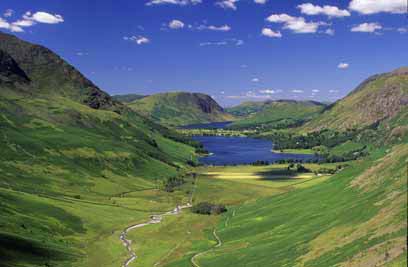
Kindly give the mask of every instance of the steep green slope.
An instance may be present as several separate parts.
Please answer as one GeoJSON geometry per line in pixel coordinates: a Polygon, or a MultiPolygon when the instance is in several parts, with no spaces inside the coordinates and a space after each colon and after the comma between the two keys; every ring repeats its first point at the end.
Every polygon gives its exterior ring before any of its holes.
{"type": "Polygon", "coordinates": [[[141,99],[145,97],[144,95],[134,94],[127,94],[123,95],[116,95],[112,96],[113,99],[120,102],[125,103],[129,103],[139,99],[141,99]]]}
{"type": "Polygon", "coordinates": [[[145,220],[152,205],[164,210],[173,207],[173,197],[182,199],[182,195],[167,196],[156,189],[160,180],[185,173],[194,152],[193,147],[173,141],[183,139],[170,131],[147,120],[120,103],[116,102],[107,94],[95,86],[71,66],[48,49],[22,41],[12,36],[0,33],[0,266],[119,266],[127,254],[118,238],[119,232],[132,221],[145,220]],[[152,193],[158,196],[151,200],[152,193]]]}
{"type": "Polygon", "coordinates": [[[235,116],[240,117],[246,117],[250,115],[254,114],[266,108],[268,104],[268,102],[254,101],[247,101],[249,102],[244,102],[239,104],[239,105],[226,108],[225,111],[235,116]]]}
{"type": "Polygon", "coordinates": [[[198,93],[174,92],[170,93],[162,93],[149,96],[143,98],[132,102],[127,106],[149,117],[158,122],[169,125],[183,125],[215,122],[228,121],[233,120],[233,116],[224,112],[223,108],[219,106],[217,102],[213,100],[210,96],[198,93]]]}
{"type": "Polygon", "coordinates": [[[347,96],[328,107],[326,111],[320,116],[309,122],[304,128],[307,130],[318,130],[323,128],[327,128],[339,130],[344,130],[354,128],[360,128],[373,125],[383,120],[392,118],[408,105],[408,67],[404,67],[392,72],[373,76],[366,80],[347,96]]]}
{"type": "MultiPolygon", "coordinates": [[[[354,163],[343,171],[325,182],[312,187],[258,200],[254,203],[243,205],[238,208],[229,208],[230,212],[218,226],[217,234],[222,241],[222,245],[197,258],[200,266],[309,266],[327,267],[332,266],[366,266],[406,266],[407,247],[406,243],[407,229],[407,178],[406,171],[408,152],[408,145],[401,144],[387,150],[383,149],[378,150],[369,158],[354,163]]],[[[181,260],[165,266],[189,266],[186,261],[181,260]]]]}
{"type": "Polygon", "coordinates": [[[280,100],[275,101],[269,101],[261,103],[253,102],[246,103],[230,109],[228,111],[235,115],[243,116],[243,118],[234,122],[230,127],[235,128],[253,128],[257,127],[266,128],[285,128],[299,125],[309,120],[319,114],[325,107],[325,105],[318,102],[308,101],[280,100]]]}

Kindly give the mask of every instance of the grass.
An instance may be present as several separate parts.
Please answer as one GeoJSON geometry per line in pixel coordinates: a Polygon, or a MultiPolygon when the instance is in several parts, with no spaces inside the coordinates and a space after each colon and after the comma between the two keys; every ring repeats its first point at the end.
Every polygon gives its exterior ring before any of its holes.
{"type": "Polygon", "coordinates": [[[279,153],[296,154],[304,154],[308,155],[315,154],[315,151],[312,149],[284,149],[280,150],[273,150],[274,153],[279,153]]]}
{"type": "MultiPolygon", "coordinates": [[[[408,145],[402,145],[388,152],[380,151],[373,153],[372,158],[356,162],[341,172],[316,184],[273,196],[259,198],[255,201],[248,202],[241,205],[235,216],[229,220],[228,226],[225,226],[225,221],[220,221],[217,228],[218,234],[223,241],[223,246],[213,250],[199,258],[200,266],[366,266],[371,266],[394,262],[394,266],[404,266],[404,259],[399,256],[406,253],[406,219],[407,211],[406,198],[407,182],[405,161],[408,154],[408,145]],[[367,175],[373,179],[368,183],[352,183],[367,175]],[[381,168],[382,174],[374,177],[371,174],[376,172],[376,168],[381,168]]],[[[232,216],[230,212],[224,216],[232,216]]]]}
{"type": "Polygon", "coordinates": [[[134,247],[140,257],[130,266],[190,266],[190,259],[194,254],[208,249],[216,244],[211,231],[223,222],[237,209],[242,205],[247,205],[257,199],[284,193],[302,187],[322,182],[328,177],[317,177],[312,174],[308,174],[301,178],[287,172],[286,165],[279,166],[249,166],[200,168],[193,203],[207,202],[227,204],[229,211],[228,215],[216,216],[208,216],[198,215],[186,210],[181,215],[165,217],[162,223],[141,228],[129,233],[129,239],[134,240],[134,247]],[[268,179],[271,172],[275,173],[275,179],[268,179]],[[247,178],[239,177],[240,174],[247,178]]]}

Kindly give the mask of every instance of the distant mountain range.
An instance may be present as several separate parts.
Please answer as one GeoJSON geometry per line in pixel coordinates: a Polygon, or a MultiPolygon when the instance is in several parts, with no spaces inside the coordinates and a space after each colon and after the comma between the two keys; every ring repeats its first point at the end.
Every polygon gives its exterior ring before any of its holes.
{"type": "Polygon", "coordinates": [[[114,95],[111,97],[115,100],[119,101],[123,103],[128,103],[132,102],[136,100],[138,100],[145,97],[145,95],[133,94],[125,94],[123,95],[114,95]]]}
{"type": "Polygon", "coordinates": [[[168,93],[161,93],[148,96],[138,99],[127,104],[132,109],[152,119],[157,122],[167,125],[175,126],[204,123],[227,121],[231,121],[235,118],[226,112],[224,110],[216,101],[209,96],[201,93],[177,92],[172,92],[168,93]]]}
{"type": "Polygon", "coordinates": [[[311,101],[280,100],[279,100],[269,100],[271,101],[259,102],[246,102],[234,107],[225,110],[230,113],[238,117],[238,119],[229,127],[238,128],[252,128],[256,127],[277,128],[297,126],[313,118],[323,111],[326,105],[319,102],[311,101]]]}

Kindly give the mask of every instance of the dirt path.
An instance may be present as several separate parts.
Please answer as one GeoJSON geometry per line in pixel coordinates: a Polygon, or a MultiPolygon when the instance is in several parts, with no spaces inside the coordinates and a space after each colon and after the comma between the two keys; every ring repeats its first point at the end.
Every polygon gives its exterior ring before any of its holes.
{"type": "MultiPolygon", "coordinates": [[[[213,235],[217,242],[217,244],[208,250],[198,253],[193,256],[190,261],[194,267],[202,267],[197,263],[196,259],[201,256],[211,251],[215,248],[218,248],[222,246],[222,241],[219,237],[216,232],[216,229],[213,230],[213,235]]],[[[225,226],[228,226],[228,224],[230,217],[227,217],[225,224],[225,226]]],[[[232,217],[234,217],[236,212],[236,210],[234,210],[232,214],[232,217]]]]}
{"type": "Polygon", "coordinates": [[[192,207],[193,196],[195,192],[197,185],[197,178],[195,178],[193,190],[190,195],[189,202],[184,205],[177,205],[173,210],[163,213],[164,214],[152,215],[151,214],[150,219],[148,222],[132,225],[124,229],[121,233],[119,237],[128,252],[130,256],[122,265],[122,267],[128,267],[130,263],[137,259],[137,255],[131,246],[133,241],[126,238],[128,233],[133,230],[139,228],[149,225],[161,223],[164,216],[168,216],[175,215],[179,214],[183,209],[190,208],[192,207]]]}

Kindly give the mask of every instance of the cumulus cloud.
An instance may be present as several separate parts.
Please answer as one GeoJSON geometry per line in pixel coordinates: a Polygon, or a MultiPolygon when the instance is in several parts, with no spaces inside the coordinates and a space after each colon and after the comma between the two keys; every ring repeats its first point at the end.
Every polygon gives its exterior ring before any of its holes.
{"type": "Polygon", "coordinates": [[[217,2],[216,1],[215,5],[224,9],[230,9],[235,10],[237,9],[236,2],[238,2],[238,0],[221,0],[217,2]]]}
{"type": "Polygon", "coordinates": [[[272,38],[281,38],[282,36],[281,32],[280,31],[276,31],[276,32],[269,28],[263,28],[261,32],[262,35],[272,38]]]}
{"type": "Polygon", "coordinates": [[[300,94],[304,92],[303,90],[298,90],[296,89],[291,91],[294,93],[300,94]]]}
{"type": "Polygon", "coordinates": [[[283,29],[288,29],[294,32],[295,33],[316,33],[320,25],[327,25],[327,23],[321,22],[308,22],[302,17],[294,17],[287,14],[271,14],[273,15],[269,16],[266,20],[272,23],[283,23],[284,25],[283,29]]]}
{"type": "Polygon", "coordinates": [[[196,28],[199,30],[209,30],[214,31],[227,32],[231,30],[232,28],[228,25],[215,26],[213,25],[201,25],[196,28]]]}
{"type": "Polygon", "coordinates": [[[301,11],[301,13],[309,15],[326,15],[330,17],[346,17],[351,15],[349,11],[345,10],[342,10],[335,6],[326,5],[324,6],[313,5],[312,3],[303,3],[305,4],[298,5],[298,7],[301,11]]]}
{"type": "Polygon", "coordinates": [[[337,67],[340,69],[345,69],[349,68],[349,63],[346,63],[343,62],[339,63],[337,67]]]}
{"type": "Polygon", "coordinates": [[[182,21],[178,20],[173,20],[169,22],[168,27],[171,29],[179,29],[184,28],[185,24],[182,21]]]}
{"type": "Polygon", "coordinates": [[[10,9],[8,9],[4,12],[3,16],[7,18],[8,17],[10,17],[14,15],[14,10],[10,9]]]}
{"type": "Polygon", "coordinates": [[[407,12],[408,4],[407,0],[352,0],[349,5],[349,9],[363,14],[372,14],[384,12],[389,13],[399,14],[403,14],[407,12]]]}
{"type": "Polygon", "coordinates": [[[372,33],[378,31],[376,30],[380,30],[384,27],[381,26],[381,24],[375,22],[373,23],[363,23],[358,25],[351,28],[351,32],[363,32],[372,33]]]}
{"type": "Polygon", "coordinates": [[[49,13],[40,11],[41,12],[36,12],[32,14],[31,12],[26,12],[23,17],[25,21],[26,20],[29,20],[40,23],[51,24],[56,24],[64,22],[64,20],[62,16],[57,14],[53,14],[55,15],[49,13]]]}
{"type": "Polygon", "coordinates": [[[140,36],[134,36],[126,37],[127,36],[123,37],[124,40],[134,42],[139,45],[147,44],[150,43],[150,39],[146,38],[148,37],[140,36]]]}
{"type": "Polygon", "coordinates": [[[255,82],[259,82],[261,80],[258,78],[254,78],[250,81],[255,82]]]}
{"type": "Polygon", "coordinates": [[[268,0],[255,0],[253,1],[257,4],[266,4],[268,0]]]}
{"type": "Polygon", "coordinates": [[[202,3],[202,0],[151,0],[146,3],[147,6],[162,5],[167,5],[165,4],[174,5],[185,6],[190,5],[194,5],[202,3]]]}
{"type": "MultiPolygon", "coordinates": [[[[38,23],[52,24],[56,24],[64,22],[63,16],[57,14],[53,15],[45,12],[37,12],[33,14],[30,12],[26,12],[21,19],[13,22],[10,22],[3,18],[0,18],[0,28],[8,30],[12,32],[24,32],[23,28],[28,27],[34,26],[38,23]]],[[[3,15],[6,17],[11,17],[14,11],[10,10],[3,15]]]]}

